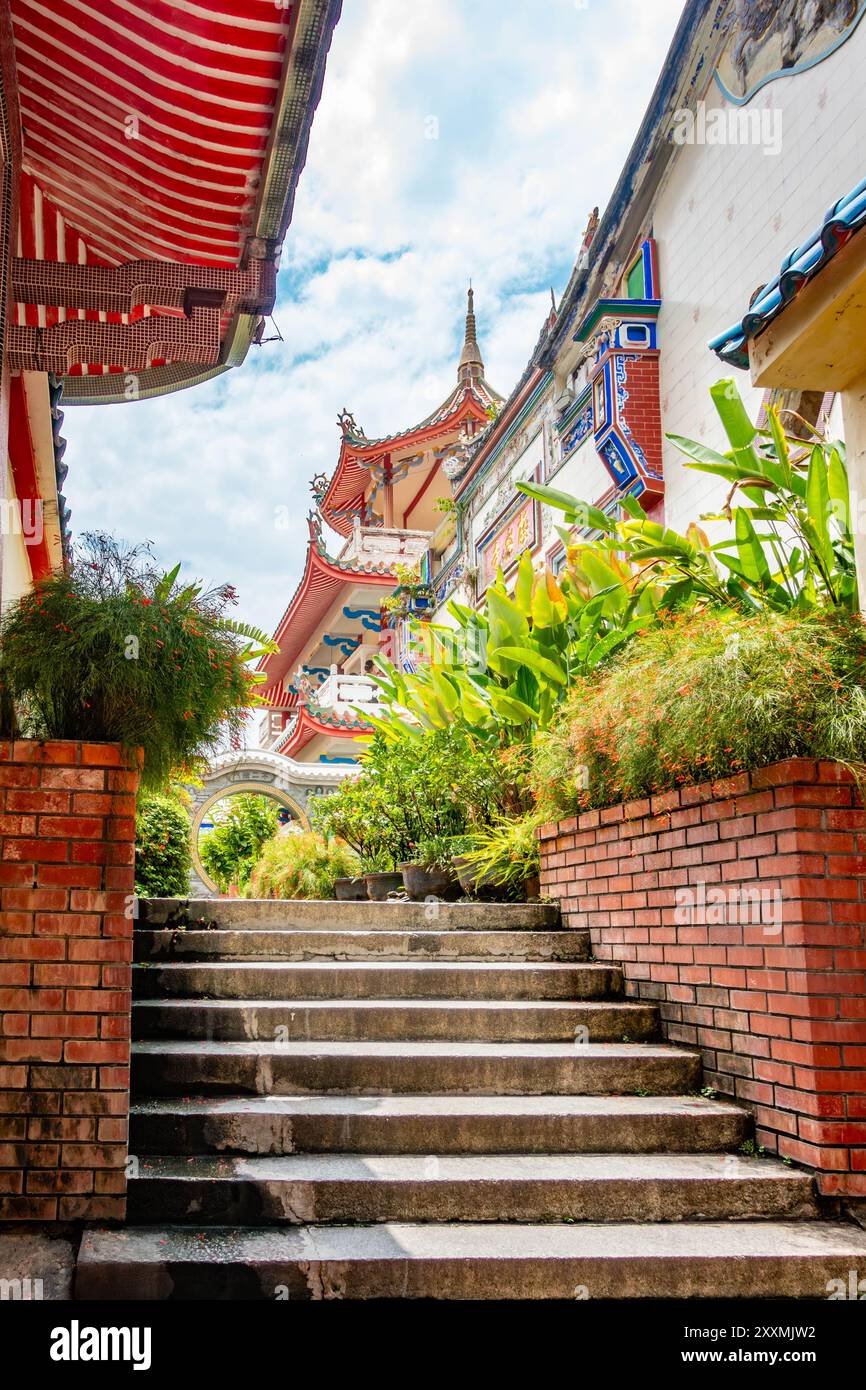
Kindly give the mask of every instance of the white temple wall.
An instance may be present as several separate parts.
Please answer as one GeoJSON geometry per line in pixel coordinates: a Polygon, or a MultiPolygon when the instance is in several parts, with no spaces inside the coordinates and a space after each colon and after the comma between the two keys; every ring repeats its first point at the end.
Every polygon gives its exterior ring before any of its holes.
{"type": "MultiPolygon", "coordinates": [[[[809,70],[772,82],[754,97],[748,107],[778,112],[779,154],[768,154],[758,145],[682,145],[655,200],[652,229],[658,245],[662,302],[660,321],[662,416],[665,430],[700,439],[712,447],[725,448],[725,437],[709,396],[709,387],[722,377],[733,375],[754,419],[764,395],[751,387],[748,373],[728,367],[708,350],[708,341],[741,319],[755,290],[776,276],[786,256],[821,224],[829,207],[852,190],[866,174],[866,104],[863,87],[866,70],[866,26],[864,22],[834,54],[809,70]]],[[[722,500],[726,488],[708,476],[684,469],[680,453],[665,441],[666,519],[676,529],[722,500]]],[[[728,108],[714,83],[705,97],[707,110],[728,108]]]]}

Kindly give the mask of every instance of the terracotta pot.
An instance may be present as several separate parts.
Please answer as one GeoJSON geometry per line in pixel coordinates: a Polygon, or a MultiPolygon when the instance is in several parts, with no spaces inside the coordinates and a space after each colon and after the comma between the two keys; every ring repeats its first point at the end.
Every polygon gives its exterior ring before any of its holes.
{"type": "Polygon", "coordinates": [[[524,890],[526,899],[529,900],[539,897],[541,891],[540,878],[540,874],[535,874],[524,880],[524,890]]]}
{"type": "Polygon", "coordinates": [[[338,901],[352,901],[367,900],[367,887],[365,878],[363,876],[354,878],[344,877],[335,879],[335,896],[338,901]]]}
{"type": "Polygon", "coordinates": [[[366,890],[368,899],[375,901],[384,901],[390,892],[399,892],[403,886],[403,877],[401,872],[395,871],[370,873],[365,875],[366,890]]]}
{"type": "Polygon", "coordinates": [[[415,863],[405,863],[400,865],[404,887],[412,901],[423,901],[430,896],[445,900],[451,900],[459,896],[460,885],[453,868],[428,867],[415,863]]]}

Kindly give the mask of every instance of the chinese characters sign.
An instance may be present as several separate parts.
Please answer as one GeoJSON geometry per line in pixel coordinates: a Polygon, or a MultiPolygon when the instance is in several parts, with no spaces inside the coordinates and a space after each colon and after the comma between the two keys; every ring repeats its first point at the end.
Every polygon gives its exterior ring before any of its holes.
{"type": "Polygon", "coordinates": [[[500,566],[506,575],[516,564],[521,554],[527,550],[534,551],[537,540],[537,504],[530,498],[525,498],[517,508],[509,511],[503,519],[498,519],[491,530],[479,543],[477,549],[479,573],[478,584],[479,592],[483,592],[494,579],[500,566]]]}

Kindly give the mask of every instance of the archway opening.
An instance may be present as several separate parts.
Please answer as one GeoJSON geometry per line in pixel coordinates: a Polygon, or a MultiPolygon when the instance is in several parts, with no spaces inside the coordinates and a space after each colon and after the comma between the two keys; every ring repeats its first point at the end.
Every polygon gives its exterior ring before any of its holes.
{"type": "Polygon", "coordinates": [[[191,848],[194,870],[210,893],[233,897],[242,891],[263,845],[274,836],[308,828],[309,822],[299,802],[281,788],[252,781],[224,786],[215,791],[198,806],[191,825],[191,848]]]}

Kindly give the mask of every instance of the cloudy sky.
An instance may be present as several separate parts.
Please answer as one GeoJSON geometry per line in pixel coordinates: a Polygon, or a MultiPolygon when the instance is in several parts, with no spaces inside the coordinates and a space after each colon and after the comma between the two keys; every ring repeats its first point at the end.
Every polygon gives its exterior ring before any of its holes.
{"type": "Polygon", "coordinates": [[[241,594],[238,616],[272,630],[303,569],[309,478],[334,469],[338,449],[337,411],[346,404],[370,436],[409,426],[439,404],[455,382],[468,280],[472,279],[488,380],[506,396],[523,370],[549,306],[549,289],[563,290],[589,213],[608,199],[637,129],[683,6],[683,0],[382,0],[345,0],[282,262],[275,319],[284,340],[252,349],[245,365],[213,383],[151,402],[66,410],[72,530],[104,529],[128,540],[151,539],[166,568],[181,560],[194,577],[234,583],[241,594]]]}

